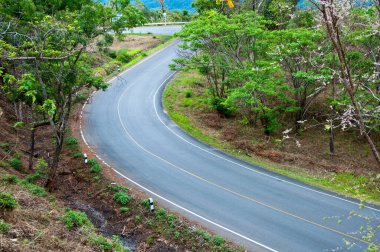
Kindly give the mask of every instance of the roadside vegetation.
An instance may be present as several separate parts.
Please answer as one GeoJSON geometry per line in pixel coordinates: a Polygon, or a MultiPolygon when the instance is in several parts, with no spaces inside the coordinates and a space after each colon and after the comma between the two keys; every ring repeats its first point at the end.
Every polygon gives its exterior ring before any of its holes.
{"type": "Polygon", "coordinates": [[[123,34],[123,30],[146,22],[148,17],[140,7],[130,5],[128,1],[111,1],[110,5],[105,6],[94,1],[55,2],[47,5],[37,0],[18,2],[0,0],[0,213],[0,250],[9,251],[79,251],[183,251],[187,250],[224,251],[241,251],[244,250],[170,212],[156,205],[157,211],[151,212],[143,195],[124,186],[124,182],[103,166],[83,145],[79,139],[78,127],[80,119],[80,109],[94,90],[103,90],[107,88],[107,80],[173,41],[173,37],[149,34],[123,34]],[[88,163],[84,164],[84,152],[90,153],[88,163]],[[121,13],[118,19],[112,18],[121,13]]]}
{"type": "Polygon", "coordinates": [[[187,131],[202,140],[250,162],[260,165],[305,182],[358,198],[364,201],[380,202],[380,161],[379,157],[380,131],[379,57],[380,39],[377,26],[380,22],[378,1],[361,1],[355,5],[349,5],[347,1],[309,1],[309,8],[298,8],[297,1],[198,1],[193,2],[201,14],[177,34],[183,41],[181,57],[175,60],[171,67],[182,72],[166,90],[164,103],[172,118],[187,131]]]}

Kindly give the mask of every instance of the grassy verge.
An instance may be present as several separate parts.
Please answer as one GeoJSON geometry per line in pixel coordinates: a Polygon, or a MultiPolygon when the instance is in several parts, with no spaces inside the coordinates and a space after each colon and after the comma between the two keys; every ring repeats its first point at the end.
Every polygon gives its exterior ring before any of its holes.
{"type": "Polygon", "coordinates": [[[164,106],[172,120],[188,133],[198,139],[231,155],[250,163],[289,177],[307,184],[331,191],[342,195],[352,197],[363,201],[380,204],[380,195],[378,186],[380,178],[380,174],[373,177],[355,175],[347,172],[336,173],[328,172],[312,172],[309,170],[298,167],[287,166],[272,162],[256,156],[249,156],[243,151],[238,149],[228,142],[224,141],[217,136],[211,135],[196,126],[195,118],[193,117],[194,113],[201,113],[201,111],[209,107],[207,101],[208,97],[205,93],[199,92],[199,87],[196,85],[201,85],[204,81],[199,75],[192,73],[179,73],[168,85],[164,92],[163,100],[164,106]]]}
{"type": "Polygon", "coordinates": [[[137,54],[133,56],[131,60],[125,63],[119,61],[115,59],[110,61],[103,65],[98,67],[95,72],[104,73],[108,73],[103,77],[106,79],[110,79],[120,73],[136,64],[140,61],[158,51],[167,46],[171,43],[176,40],[176,38],[172,36],[164,35],[160,35],[157,37],[163,41],[165,41],[164,42],[153,48],[148,50],[144,50],[137,54]]]}
{"type": "Polygon", "coordinates": [[[160,45],[145,52],[143,53],[145,54],[141,54],[129,62],[121,66],[120,70],[123,71],[128,68],[134,65],[140,61],[144,58],[151,55],[152,54],[167,46],[177,39],[172,37],[165,42],[166,43],[160,44],[160,45]]]}

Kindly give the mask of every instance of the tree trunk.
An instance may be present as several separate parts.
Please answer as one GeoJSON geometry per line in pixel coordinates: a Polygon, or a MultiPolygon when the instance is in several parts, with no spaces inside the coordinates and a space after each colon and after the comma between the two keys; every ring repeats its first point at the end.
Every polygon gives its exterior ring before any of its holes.
{"type": "Polygon", "coordinates": [[[34,126],[31,130],[31,139],[29,155],[29,167],[28,167],[31,172],[33,169],[33,160],[35,148],[35,130],[34,126]]]}
{"type": "Polygon", "coordinates": [[[331,157],[335,155],[335,151],[334,138],[334,131],[332,125],[331,126],[330,130],[329,143],[330,155],[331,157]]]}
{"type": "MultiPolygon", "coordinates": [[[[56,176],[59,164],[59,160],[60,154],[62,150],[62,141],[57,139],[57,142],[55,150],[52,164],[50,169],[48,178],[45,186],[48,190],[50,192],[54,191],[56,188],[55,181],[56,183],[56,176]]],[[[56,138],[63,138],[60,136],[56,138]]]]}
{"type": "Polygon", "coordinates": [[[348,94],[351,100],[351,103],[354,109],[355,116],[359,124],[360,133],[365,136],[365,137],[378,164],[379,169],[380,167],[380,155],[374,143],[366,129],[363,117],[361,112],[360,107],[356,100],[355,95],[355,87],[352,78],[351,73],[351,69],[347,61],[345,49],[341,41],[340,36],[340,30],[337,23],[338,19],[336,12],[333,8],[334,8],[332,0],[330,0],[329,3],[325,3],[318,7],[322,13],[326,28],[331,41],[334,48],[337,54],[339,60],[340,68],[340,73],[343,83],[348,94]]]}

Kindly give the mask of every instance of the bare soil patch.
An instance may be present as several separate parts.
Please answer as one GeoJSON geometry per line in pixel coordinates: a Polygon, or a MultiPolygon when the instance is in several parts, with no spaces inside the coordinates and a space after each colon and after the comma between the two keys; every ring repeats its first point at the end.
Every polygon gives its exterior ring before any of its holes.
{"type": "Polygon", "coordinates": [[[135,49],[140,49],[144,51],[147,50],[151,49],[162,43],[164,40],[154,35],[127,35],[126,37],[121,40],[119,40],[115,38],[113,44],[108,49],[117,51],[121,49],[127,48],[132,50],[135,49]]]}

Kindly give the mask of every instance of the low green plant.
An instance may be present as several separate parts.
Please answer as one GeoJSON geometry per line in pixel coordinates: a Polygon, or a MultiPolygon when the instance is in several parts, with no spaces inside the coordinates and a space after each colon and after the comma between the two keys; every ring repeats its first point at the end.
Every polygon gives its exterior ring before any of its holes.
{"type": "Polygon", "coordinates": [[[15,155],[15,156],[9,159],[8,162],[10,166],[16,170],[21,171],[22,169],[22,162],[19,156],[17,155],[15,155]]]}
{"type": "Polygon", "coordinates": [[[114,183],[113,184],[109,184],[107,188],[112,191],[115,192],[124,192],[128,193],[129,191],[127,187],[121,186],[114,183]]]}
{"type": "Polygon", "coordinates": [[[80,94],[77,94],[74,101],[75,103],[79,103],[84,101],[87,100],[87,96],[84,94],[78,93],[80,94]]]}
{"type": "Polygon", "coordinates": [[[140,215],[136,215],[135,218],[135,223],[137,224],[141,223],[141,219],[142,220],[140,215]]]}
{"type": "Polygon", "coordinates": [[[149,200],[147,197],[145,200],[144,198],[141,202],[141,205],[148,209],[149,209],[150,205],[149,204],[149,200]]]}
{"type": "Polygon", "coordinates": [[[41,158],[39,159],[38,159],[35,167],[35,171],[39,173],[41,176],[49,174],[48,173],[48,164],[46,160],[42,158],[41,158]]]}
{"type": "Polygon", "coordinates": [[[16,184],[19,180],[17,176],[8,174],[4,174],[6,175],[2,176],[2,181],[3,181],[9,184],[16,184]]]}
{"type": "Polygon", "coordinates": [[[148,245],[153,245],[155,241],[155,237],[151,235],[147,237],[146,242],[148,245]]]}
{"type": "Polygon", "coordinates": [[[153,223],[151,219],[147,219],[145,222],[146,225],[151,226],[153,225],[153,223]]]}
{"type": "Polygon", "coordinates": [[[9,152],[10,150],[10,144],[8,143],[0,143],[0,148],[4,150],[5,152],[9,152]]]}
{"type": "Polygon", "coordinates": [[[122,49],[118,51],[116,58],[116,60],[121,62],[123,63],[127,63],[131,61],[133,57],[129,54],[128,50],[124,49],[122,49]]]}
{"type": "Polygon", "coordinates": [[[195,234],[201,237],[206,241],[210,241],[211,239],[211,235],[206,232],[206,231],[199,229],[198,228],[195,232],[195,234]]]}
{"type": "Polygon", "coordinates": [[[174,237],[175,239],[179,239],[181,237],[181,233],[179,231],[175,231],[174,233],[174,237]]]}
{"type": "Polygon", "coordinates": [[[113,234],[112,239],[107,238],[101,235],[95,234],[97,233],[93,233],[88,236],[87,240],[92,244],[96,246],[102,251],[106,251],[123,252],[129,252],[131,251],[125,248],[124,248],[119,237],[120,236],[114,235],[113,234]]]}
{"type": "Polygon", "coordinates": [[[97,182],[101,181],[102,177],[100,176],[94,176],[93,179],[96,183],[97,182]]]}
{"type": "Polygon", "coordinates": [[[103,236],[101,235],[93,234],[88,237],[88,241],[93,244],[100,248],[100,249],[104,251],[105,250],[111,250],[113,247],[112,242],[103,236]]]}
{"type": "Polygon", "coordinates": [[[91,167],[90,170],[91,173],[99,173],[103,170],[102,169],[100,165],[96,159],[92,159],[88,161],[88,163],[90,166],[91,167]]]}
{"type": "Polygon", "coordinates": [[[27,182],[29,181],[24,180],[19,184],[28,190],[31,193],[35,195],[40,197],[44,197],[47,196],[47,193],[45,189],[41,187],[34,184],[27,182]]]}
{"type": "Polygon", "coordinates": [[[127,207],[121,207],[120,210],[121,213],[125,213],[129,212],[129,208],[127,207]]]}
{"type": "Polygon", "coordinates": [[[116,192],[113,198],[116,202],[122,205],[126,205],[130,202],[131,198],[129,194],[125,192],[116,192]]]}
{"type": "Polygon", "coordinates": [[[223,246],[225,242],[224,238],[218,235],[216,235],[212,237],[212,243],[216,246],[223,246]]]}
{"type": "Polygon", "coordinates": [[[82,158],[83,156],[84,155],[80,152],[75,152],[73,155],[74,158],[82,158]]]}
{"type": "Polygon", "coordinates": [[[11,225],[7,223],[2,219],[0,219],[0,233],[6,233],[10,230],[11,226],[11,225]]]}
{"type": "Polygon", "coordinates": [[[67,209],[65,215],[63,216],[63,220],[66,226],[69,230],[71,230],[75,228],[83,227],[83,226],[87,227],[91,227],[92,226],[91,222],[87,216],[84,212],[67,209]]]}
{"type": "Polygon", "coordinates": [[[192,97],[193,93],[192,90],[188,89],[189,90],[185,90],[185,97],[188,98],[192,97]]]}
{"type": "Polygon", "coordinates": [[[78,140],[76,138],[72,137],[68,137],[65,142],[67,144],[65,145],[71,146],[76,145],[78,144],[78,140]]]}
{"type": "Polygon", "coordinates": [[[34,167],[35,173],[29,175],[24,178],[24,182],[25,181],[29,183],[34,183],[37,179],[42,178],[46,178],[46,177],[48,174],[48,163],[43,158],[39,158],[37,162],[35,169],[34,167]]]}
{"type": "Polygon", "coordinates": [[[167,211],[165,209],[161,208],[157,208],[156,213],[156,218],[161,219],[165,218],[167,214],[167,211]]]}
{"type": "Polygon", "coordinates": [[[25,181],[29,183],[33,183],[34,182],[41,177],[41,174],[37,172],[34,173],[29,175],[24,178],[25,181]]]}
{"type": "Polygon", "coordinates": [[[109,50],[111,51],[108,51],[108,56],[113,59],[116,59],[117,55],[117,52],[113,50],[109,50]]]}
{"type": "Polygon", "coordinates": [[[16,208],[18,204],[16,199],[15,199],[11,193],[3,192],[1,193],[0,194],[0,209],[1,209],[5,210],[10,211],[16,208]]]}

